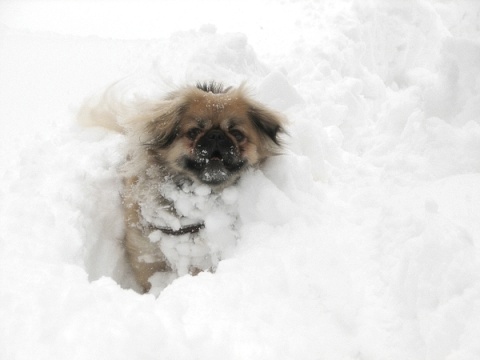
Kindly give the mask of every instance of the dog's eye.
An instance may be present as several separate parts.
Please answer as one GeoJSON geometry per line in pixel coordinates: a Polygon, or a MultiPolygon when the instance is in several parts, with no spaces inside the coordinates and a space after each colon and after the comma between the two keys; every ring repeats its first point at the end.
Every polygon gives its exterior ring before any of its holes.
{"type": "Polygon", "coordinates": [[[246,138],[244,134],[241,131],[237,130],[233,130],[229,133],[235,138],[237,142],[242,142],[246,138]]]}
{"type": "Polygon", "coordinates": [[[191,140],[195,140],[197,136],[201,133],[201,129],[197,128],[193,128],[189,130],[186,133],[187,138],[189,138],[191,140]]]}

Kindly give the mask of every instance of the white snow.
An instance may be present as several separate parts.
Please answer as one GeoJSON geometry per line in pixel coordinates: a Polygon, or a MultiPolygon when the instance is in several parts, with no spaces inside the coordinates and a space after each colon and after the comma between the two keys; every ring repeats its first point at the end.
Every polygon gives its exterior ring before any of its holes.
{"type": "MultiPolygon", "coordinates": [[[[0,9],[0,359],[236,359],[477,360],[480,356],[480,3],[475,1],[354,1],[263,1],[229,2],[188,0],[153,2],[2,1],[0,9]],[[84,129],[76,123],[76,112],[84,99],[110,83],[127,77],[133,94],[150,97],[175,87],[211,79],[232,85],[248,82],[256,97],[285,114],[289,120],[286,153],[269,161],[264,171],[251,171],[221,199],[237,211],[235,244],[230,244],[215,272],[169,279],[158,275],[158,284],[171,283],[158,296],[137,294],[119,245],[123,234],[120,197],[121,183],[115,170],[124,158],[125,140],[118,134],[95,128],[84,129]]],[[[232,222],[233,216],[214,209],[207,219],[213,237],[232,222]]],[[[194,195],[205,196],[209,190],[201,189],[194,195]]]]}
{"type": "MultiPolygon", "coordinates": [[[[160,228],[165,227],[177,230],[183,226],[203,224],[202,235],[188,233],[183,235],[162,236],[160,229],[149,235],[150,240],[158,244],[175,273],[181,275],[188,274],[192,267],[203,270],[216,269],[220,260],[227,258],[234,249],[238,238],[237,227],[237,207],[238,191],[236,186],[229,187],[220,192],[213,193],[207,185],[201,184],[185,184],[179,188],[171,181],[167,180],[154,189],[153,195],[149,194],[140,205],[142,217],[147,221],[147,225],[152,224],[160,228]],[[165,198],[170,200],[174,205],[176,213],[184,218],[179,219],[167,211],[158,207],[158,196],[159,192],[165,198]]],[[[165,285],[163,280],[161,284],[155,284],[158,289],[153,292],[158,293],[165,285]]]]}

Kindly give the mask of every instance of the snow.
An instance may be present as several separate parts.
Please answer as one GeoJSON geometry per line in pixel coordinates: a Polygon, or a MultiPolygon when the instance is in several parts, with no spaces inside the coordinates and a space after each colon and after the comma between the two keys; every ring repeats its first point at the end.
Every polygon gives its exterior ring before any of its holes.
{"type": "MultiPolygon", "coordinates": [[[[382,359],[471,360],[480,358],[480,3],[472,1],[305,1],[219,2],[211,0],[199,3],[193,1],[137,2],[0,2],[0,110],[0,359],[382,359]],[[120,244],[123,233],[120,198],[121,182],[116,171],[125,156],[126,143],[122,135],[96,128],[82,128],[76,121],[76,113],[84,99],[120,78],[131,84],[130,95],[150,98],[178,86],[212,79],[234,86],[246,81],[257,98],[285,114],[289,120],[286,152],[268,162],[263,170],[251,171],[221,197],[234,214],[215,207],[206,219],[213,234],[219,234],[235,220],[236,229],[214,272],[168,278],[157,275],[158,293],[139,295],[128,270],[120,244]]],[[[193,193],[199,198],[209,193],[205,188],[193,193]]]]}
{"type": "MultiPolygon", "coordinates": [[[[220,260],[227,258],[234,248],[238,237],[236,229],[236,211],[238,195],[237,187],[229,187],[220,192],[213,193],[207,185],[201,184],[184,184],[180,189],[171,181],[166,181],[159,185],[154,194],[160,194],[173,203],[177,214],[184,217],[179,219],[163,209],[159,208],[156,196],[149,195],[141,205],[142,216],[147,222],[146,226],[151,223],[159,228],[170,228],[176,231],[183,226],[203,224],[202,236],[190,233],[182,235],[163,236],[159,229],[148,236],[151,241],[158,244],[175,273],[181,276],[187,274],[192,267],[203,270],[216,269],[220,260]]],[[[157,288],[153,293],[159,293],[166,285],[164,279],[159,283],[155,284],[157,288]]],[[[169,275],[168,279],[175,279],[169,275]]]]}

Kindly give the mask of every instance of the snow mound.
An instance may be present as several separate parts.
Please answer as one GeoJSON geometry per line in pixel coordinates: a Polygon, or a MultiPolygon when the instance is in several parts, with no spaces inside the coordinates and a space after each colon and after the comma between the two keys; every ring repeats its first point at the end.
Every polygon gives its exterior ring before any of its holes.
{"type": "MultiPolygon", "coordinates": [[[[307,1],[268,2],[270,13],[292,18],[287,25],[268,15],[260,26],[223,32],[208,24],[189,31],[176,26],[156,40],[120,40],[57,35],[0,28],[0,162],[0,359],[323,359],[448,359],[471,360],[480,358],[480,47],[480,7],[474,2],[416,1],[407,2],[307,1]],[[125,138],[102,129],[82,128],[75,121],[75,114],[85,98],[118,79],[129,87],[126,95],[138,98],[160,95],[176,86],[212,79],[234,86],[246,81],[257,97],[289,117],[287,148],[283,154],[268,161],[263,169],[249,172],[234,186],[210,204],[207,189],[191,189],[176,199],[185,213],[205,211],[210,243],[206,246],[217,271],[171,278],[160,273],[155,280],[159,293],[140,296],[124,259],[121,183],[116,170],[125,158],[125,138]]],[[[199,18],[215,8],[188,3],[199,18]]],[[[171,257],[183,253],[182,243],[171,243],[171,257]]],[[[199,261],[206,248],[198,248],[199,261]]]]}

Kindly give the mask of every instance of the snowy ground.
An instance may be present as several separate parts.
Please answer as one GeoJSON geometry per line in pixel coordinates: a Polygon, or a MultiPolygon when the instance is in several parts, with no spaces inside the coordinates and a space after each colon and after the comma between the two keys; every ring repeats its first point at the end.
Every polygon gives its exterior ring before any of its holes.
{"type": "Polygon", "coordinates": [[[0,65],[0,359],[243,359],[472,360],[480,358],[480,2],[470,1],[332,1],[192,2],[83,3],[59,2],[0,2],[0,65]],[[212,78],[235,86],[246,79],[261,100],[285,113],[290,121],[287,153],[271,161],[263,172],[249,173],[237,187],[240,238],[233,253],[219,264],[217,272],[178,278],[158,296],[134,293],[119,243],[123,232],[119,198],[120,184],[114,169],[123,160],[123,137],[97,129],[83,129],[75,123],[75,113],[83,99],[109,83],[127,75],[142,93],[153,94],[170,87],[212,78]]]}

